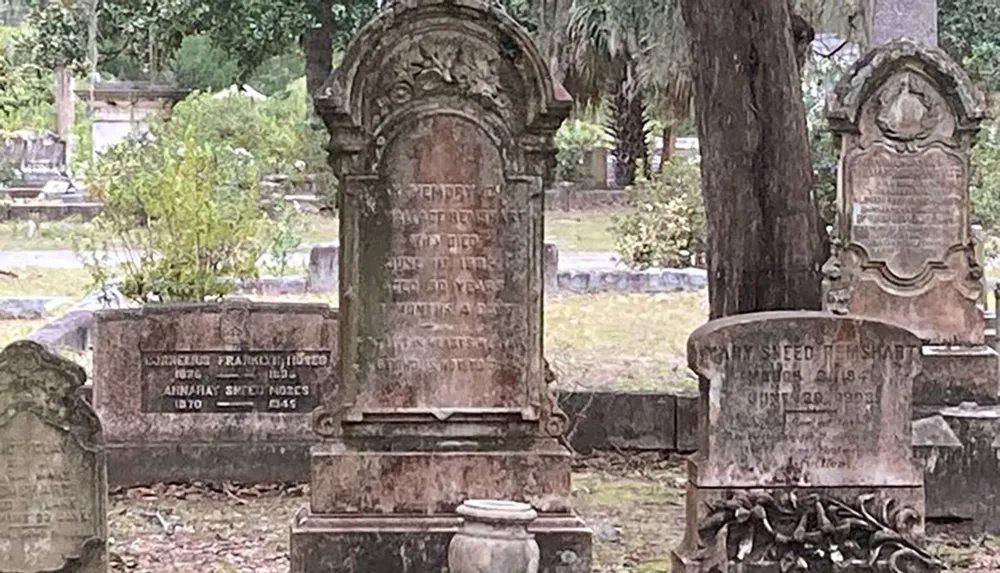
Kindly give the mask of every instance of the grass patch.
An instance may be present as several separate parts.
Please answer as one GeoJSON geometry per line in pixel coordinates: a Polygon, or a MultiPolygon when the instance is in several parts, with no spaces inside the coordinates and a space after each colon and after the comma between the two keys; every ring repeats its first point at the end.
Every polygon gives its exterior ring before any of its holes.
{"type": "Polygon", "coordinates": [[[3,348],[15,341],[24,338],[54,318],[49,319],[31,320],[0,320],[0,348],[3,348]]]}
{"type": "Polygon", "coordinates": [[[545,353],[557,375],[561,387],[571,389],[631,390],[696,390],[697,382],[686,367],[686,341],[690,333],[707,320],[708,312],[707,292],[696,293],[646,294],[601,294],[554,297],[546,301],[545,316],[545,353]]]}
{"type": "Polygon", "coordinates": [[[0,276],[0,296],[60,296],[78,298],[86,295],[91,290],[92,279],[88,271],[84,268],[54,268],[28,267],[10,269],[17,277],[0,276]]]}
{"type": "Polygon", "coordinates": [[[684,473],[676,463],[660,462],[631,469],[617,468],[611,471],[587,470],[573,475],[574,507],[594,532],[593,543],[594,571],[628,571],[648,573],[670,572],[670,552],[679,545],[684,532],[684,473]]]}
{"type": "Polygon", "coordinates": [[[614,250],[614,240],[610,231],[612,213],[602,212],[550,212],[546,214],[545,229],[546,241],[555,242],[561,249],[579,251],[607,251],[614,250]]]}
{"type": "Polygon", "coordinates": [[[79,218],[73,217],[58,221],[36,221],[32,231],[32,225],[28,220],[8,221],[0,222],[0,250],[67,250],[73,248],[73,237],[78,236],[87,230],[87,226],[79,218]]]}
{"type": "Polygon", "coordinates": [[[306,226],[303,236],[303,246],[325,243],[339,242],[339,221],[337,217],[318,214],[306,214],[304,217],[306,226]]]}

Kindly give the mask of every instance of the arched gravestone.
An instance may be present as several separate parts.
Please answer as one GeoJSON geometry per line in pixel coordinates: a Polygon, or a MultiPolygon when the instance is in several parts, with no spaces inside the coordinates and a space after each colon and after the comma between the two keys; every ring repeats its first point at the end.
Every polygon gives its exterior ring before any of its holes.
{"type": "Polygon", "coordinates": [[[841,141],[841,172],[837,234],[839,250],[827,266],[827,306],[834,311],[878,317],[907,327],[930,344],[981,345],[984,339],[983,317],[977,305],[983,289],[983,271],[976,260],[969,219],[969,152],[986,112],[983,100],[965,73],[939,49],[901,40],[874,49],[856,63],[837,85],[827,104],[827,118],[841,141]]]}
{"type": "Polygon", "coordinates": [[[0,571],[15,573],[103,573],[107,571],[106,466],[100,422],[91,407],[80,398],[79,391],[85,380],[85,373],[79,366],[50,353],[37,343],[21,340],[0,351],[0,571]]]}
{"type": "Polygon", "coordinates": [[[559,442],[567,422],[545,377],[542,345],[544,189],[556,162],[553,135],[572,105],[524,31],[505,14],[478,0],[412,0],[393,3],[359,33],[317,99],[316,105],[331,135],[330,159],[340,182],[340,376],[314,415],[314,428],[326,441],[312,451],[311,506],[292,527],[292,572],[431,570],[445,565],[447,545],[460,520],[454,510],[469,497],[530,502],[540,515],[534,526],[541,549],[543,571],[589,571],[590,533],[570,509],[570,454],[559,442]]]}
{"type": "Polygon", "coordinates": [[[921,45],[909,40],[900,40],[875,48],[854,64],[830,95],[826,110],[831,128],[841,141],[838,223],[831,257],[824,266],[825,308],[834,312],[879,318],[910,329],[925,342],[924,373],[914,388],[914,404],[919,408],[944,405],[955,406],[965,401],[995,404],[1000,396],[1000,360],[994,350],[984,345],[985,322],[979,304],[984,291],[983,270],[978,262],[969,217],[970,150],[985,114],[985,101],[959,66],[938,48],[921,45]]]}

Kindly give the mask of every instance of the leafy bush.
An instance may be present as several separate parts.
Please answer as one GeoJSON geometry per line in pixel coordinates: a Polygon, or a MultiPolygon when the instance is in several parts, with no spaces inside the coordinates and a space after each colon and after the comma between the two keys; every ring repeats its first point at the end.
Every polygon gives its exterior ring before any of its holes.
{"type": "Polygon", "coordinates": [[[986,234],[996,236],[1000,231],[1000,125],[992,122],[986,124],[981,132],[977,144],[973,147],[971,156],[972,172],[970,195],[973,220],[982,225],[986,234]]]}
{"type": "Polygon", "coordinates": [[[812,162],[814,199],[821,219],[828,225],[834,225],[836,218],[838,153],[824,113],[826,96],[850,66],[845,59],[837,58],[814,57],[809,61],[804,73],[802,87],[812,162]]]}
{"type": "Polygon", "coordinates": [[[94,232],[76,244],[97,284],[106,284],[114,270],[109,255],[117,246],[126,252],[122,293],[136,302],[200,301],[234,292],[238,280],[257,276],[256,263],[276,235],[259,202],[259,166],[251,153],[220,140],[204,138],[200,125],[208,125],[216,119],[205,115],[209,110],[190,107],[180,114],[181,121],[154,122],[147,137],[129,139],[102,154],[86,175],[91,191],[106,204],[102,213],[93,223],[94,232]]]}
{"type": "Polygon", "coordinates": [[[700,258],[706,251],[706,227],[704,206],[700,188],[700,172],[697,163],[676,155],[666,163],[661,173],[649,179],[639,178],[635,185],[626,188],[625,193],[630,210],[627,214],[614,218],[612,229],[617,249],[625,263],[636,268],[661,267],[688,267],[693,256],[700,258]]]}
{"type": "Polygon", "coordinates": [[[186,36],[182,41],[175,57],[174,70],[174,80],[180,87],[198,90],[206,89],[211,90],[220,90],[234,84],[238,81],[240,71],[235,61],[222,49],[214,45],[209,37],[202,35],[186,36]]]}
{"type": "Polygon", "coordinates": [[[572,119],[564,122],[555,135],[555,142],[558,149],[557,160],[556,179],[560,181],[578,182],[587,180],[589,176],[589,166],[586,162],[587,152],[596,148],[610,148],[611,140],[601,125],[578,119],[572,119]]]}
{"type": "Polygon", "coordinates": [[[1000,38],[997,42],[985,42],[974,46],[971,54],[963,60],[963,66],[974,77],[981,81],[986,89],[995,92],[1000,91],[1000,38]]]}

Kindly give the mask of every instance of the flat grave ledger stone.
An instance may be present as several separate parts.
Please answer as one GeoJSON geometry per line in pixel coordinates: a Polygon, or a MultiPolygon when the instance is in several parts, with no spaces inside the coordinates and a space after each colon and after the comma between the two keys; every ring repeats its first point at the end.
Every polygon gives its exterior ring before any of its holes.
{"type": "Polygon", "coordinates": [[[557,441],[566,429],[566,415],[559,409],[554,388],[546,382],[542,356],[544,187],[551,179],[555,150],[552,137],[572,104],[525,33],[509,16],[480,1],[414,0],[390,5],[357,36],[316,102],[331,135],[331,161],[339,178],[341,328],[339,386],[325,395],[313,421],[324,442],[313,449],[310,508],[292,525],[292,571],[353,571],[338,556],[350,554],[356,570],[375,567],[388,572],[439,567],[444,563],[448,540],[459,524],[458,506],[471,497],[530,503],[540,515],[535,524],[545,572],[555,565],[558,555],[572,555],[574,572],[590,568],[590,533],[570,508],[570,453],[557,441]]]}
{"type": "Polygon", "coordinates": [[[688,343],[688,364],[700,377],[700,445],[688,466],[687,529],[683,544],[675,553],[675,571],[700,573],[724,563],[762,572],[785,571],[783,561],[808,563],[810,570],[838,560],[856,571],[877,571],[900,550],[932,570],[938,562],[920,548],[924,507],[922,473],[913,460],[911,444],[911,387],[921,368],[921,341],[912,333],[885,322],[818,312],[768,312],[731,317],[710,322],[692,333],[688,343]],[[892,534],[892,543],[877,534],[892,534]]]}
{"type": "Polygon", "coordinates": [[[167,305],[97,312],[94,349],[94,404],[105,425],[111,484],[127,486],[177,479],[251,483],[304,481],[308,475],[308,449],[316,440],[311,431],[312,412],[321,404],[322,394],[333,383],[337,327],[336,312],[324,304],[257,303],[236,299],[215,303],[167,305]]]}
{"type": "Polygon", "coordinates": [[[106,472],[100,421],[90,406],[78,396],[86,378],[85,372],[77,365],[51,353],[35,342],[19,340],[0,352],[0,510],[0,571],[26,573],[60,572],[69,573],[103,573],[107,571],[106,472]]]}

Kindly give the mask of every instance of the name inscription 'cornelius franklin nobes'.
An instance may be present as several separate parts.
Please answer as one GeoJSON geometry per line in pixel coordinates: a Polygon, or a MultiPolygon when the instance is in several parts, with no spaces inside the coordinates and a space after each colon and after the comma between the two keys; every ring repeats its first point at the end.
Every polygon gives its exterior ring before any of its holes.
{"type": "Polygon", "coordinates": [[[332,377],[332,363],[329,350],[308,351],[199,351],[143,352],[141,356],[142,412],[153,413],[308,413],[320,404],[320,385],[332,377]]]}

